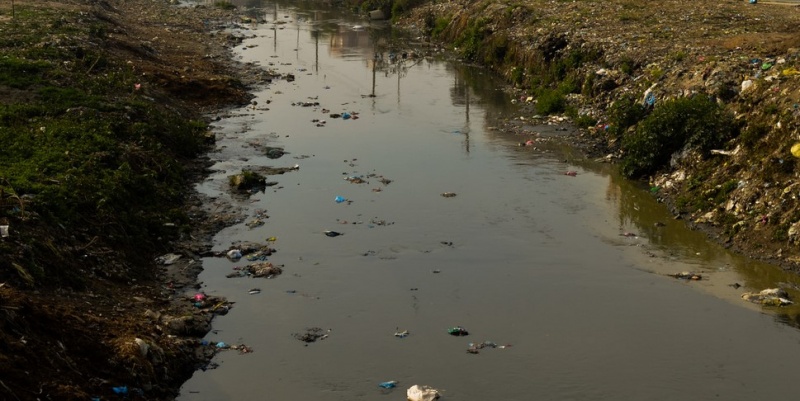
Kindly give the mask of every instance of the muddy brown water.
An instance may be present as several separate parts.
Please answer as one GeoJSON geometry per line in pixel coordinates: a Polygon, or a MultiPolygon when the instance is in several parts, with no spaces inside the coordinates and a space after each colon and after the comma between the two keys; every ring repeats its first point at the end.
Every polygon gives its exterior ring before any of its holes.
{"type": "MultiPolygon", "coordinates": [[[[764,309],[739,299],[743,292],[779,286],[793,288],[799,280],[774,267],[735,256],[673,219],[645,188],[623,181],[611,166],[584,159],[568,149],[544,141],[535,147],[519,147],[520,138],[492,129],[494,117],[515,115],[511,99],[500,91],[501,84],[485,72],[435,58],[391,63],[389,27],[322,9],[310,10],[297,4],[261,2],[249,13],[266,21],[240,30],[250,36],[237,51],[242,60],[296,75],[294,81],[277,80],[257,93],[256,106],[235,110],[214,125],[219,139],[214,172],[198,189],[215,197],[228,198],[227,176],[251,167],[299,165],[299,170],[268,178],[279,183],[244,199],[231,200],[246,210],[246,219],[215,236],[217,251],[239,241],[263,242],[277,236],[270,261],[285,268],[275,279],[225,277],[247,261],[205,258],[202,290],[236,302],[230,314],[215,320],[207,341],[249,345],[255,352],[222,351],[214,359],[217,368],[198,372],[183,387],[178,400],[402,400],[411,384],[429,385],[441,390],[445,400],[749,400],[791,396],[796,391],[792,379],[800,369],[800,333],[793,325],[796,309],[764,309]],[[330,331],[325,339],[307,345],[293,336],[315,326],[330,331]],[[701,273],[703,281],[687,282],[666,276],[683,271],[701,273]],[[283,147],[289,153],[275,160],[263,156],[263,146],[283,147]],[[509,346],[466,353],[470,344],[486,341],[509,346]],[[458,338],[447,333],[451,327],[463,326],[470,335],[458,338]],[[269,216],[260,227],[246,225],[260,214],[269,216]],[[391,391],[377,384],[393,379],[400,384],[391,391]],[[346,112],[359,119],[330,118],[329,114],[346,112]],[[374,70],[376,50],[385,60],[374,70]],[[325,236],[326,229],[343,233],[337,237],[325,236]],[[397,330],[410,332],[406,338],[394,337],[397,330]]],[[[532,128],[547,135],[560,135],[551,125],[532,128]]]]}

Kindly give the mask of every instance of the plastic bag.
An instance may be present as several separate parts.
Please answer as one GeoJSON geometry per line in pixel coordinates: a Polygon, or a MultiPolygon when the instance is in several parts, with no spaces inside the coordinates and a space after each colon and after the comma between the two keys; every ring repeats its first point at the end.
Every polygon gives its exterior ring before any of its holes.
{"type": "Polygon", "coordinates": [[[407,390],[407,397],[409,401],[432,401],[438,399],[440,396],[439,391],[430,387],[424,386],[414,385],[407,390]]]}

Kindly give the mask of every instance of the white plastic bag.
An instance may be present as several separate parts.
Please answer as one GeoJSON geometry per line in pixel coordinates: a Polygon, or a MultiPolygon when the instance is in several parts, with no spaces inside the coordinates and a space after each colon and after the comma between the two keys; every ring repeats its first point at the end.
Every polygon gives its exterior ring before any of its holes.
{"type": "Polygon", "coordinates": [[[424,386],[414,385],[407,390],[407,397],[409,401],[432,401],[438,399],[440,396],[439,391],[430,387],[424,386]]]}

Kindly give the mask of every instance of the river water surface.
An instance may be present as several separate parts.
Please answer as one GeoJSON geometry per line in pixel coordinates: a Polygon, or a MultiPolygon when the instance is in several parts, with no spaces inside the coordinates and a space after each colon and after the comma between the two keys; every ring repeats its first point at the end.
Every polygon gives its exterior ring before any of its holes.
{"type": "MultiPolygon", "coordinates": [[[[794,309],[767,310],[739,299],[742,293],[780,285],[793,288],[798,279],[773,267],[734,256],[677,221],[644,189],[620,179],[613,166],[585,160],[566,149],[545,141],[524,148],[517,145],[527,139],[492,129],[494,118],[520,113],[487,72],[432,58],[403,59],[399,46],[392,54],[392,35],[387,26],[325,10],[263,1],[249,12],[260,22],[239,31],[249,37],[236,51],[242,59],[296,78],[277,80],[257,92],[256,105],[233,111],[216,123],[218,143],[213,174],[198,189],[217,198],[230,198],[226,177],[247,168],[300,166],[298,170],[268,178],[278,184],[236,202],[248,217],[215,236],[215,250],[225,250],[238,241],[263,242],[276,236],[269,261],[284,268],[277,278],[225,278],[246,262],[215,258],[204,259],[203,291],[236,302],[230,314],[216,319],[208,341],[249,345],[255,352],[222,351],[214,358],[217,368],[198,372],[182,388],[179,400],[404,400],[405,389],[415,384],[434,386],[449,400],[737,400],[790,399],[797,391],[792,380],[800,370],[800,332],[792,325],[794,309]],[[307,345],[293,335],[314,327],[323,328],[328,338],[307,345]],[[682,271],[700,272],[704,280],[688,282],[667,276],[682,271]],[[264,156],[263,146],[283,147],[289,153],[275,160],[264,156]],[[486,341],[507,346],[467,353],[468,346],[486,341]],[[450,336],[447,329],[460,326],[469,331],[469,336],[450,336]],[[398,381],[397,389],[381,389],[379,382],[398,381]],[[246,224],[261,216],[265,224],[253,228],[246,224]],[[357,119],[331,118],[332,113],[348,113],[357,119]],[[326,229],[343,233],[335,238],[324,234],[326,229]],[[410,335],[401,339],[393,334],[406,329],[410,335]]],[[[546,126],[529,127],[545,136],[562,133],[546,126]]]]}

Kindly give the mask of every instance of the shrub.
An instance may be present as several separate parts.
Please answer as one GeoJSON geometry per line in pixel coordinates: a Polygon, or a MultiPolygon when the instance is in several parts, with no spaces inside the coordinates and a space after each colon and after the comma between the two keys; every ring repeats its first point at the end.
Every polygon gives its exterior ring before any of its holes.
{"type": "Polygon", "coordinates": [[[727,139],[731,138],[736,130],[733,117],[714,101],[704,96],[687,97],[662,102],[637,126],[636,130],[623,136],[622,146],[625,152],[621,167],[623,174],[629,177],[636,177],[652,173],[668,163],[672,154],[687,147],[700,151],[701,155],[707,155],[712,148],[722,145],[727,139]]]}
{"type": "Polygon", "coordinates": [[[597,124],[598,120],[592,116],[584,114],[577,116],[574,120],[574,124],[580,128],[588,128],[593,126],[597,124]]]}
{"type": "Polygon", "coordinates": [[[444,31],[450,23],[450,18],[441,17],[436,19],[432,27],[431,34],[432,37],[436,37],[444,31]]]}
{"type": "Polygon", "coordinates": [[[635,125],[646,116],[646,108],[631,95],[626,95],[613,102],[608,111],[608,119],[610,127],[610,133],[617,136],[621,135],[631,127],[635,125]]]}
{"type": "Polygon", "coordinates": [[[545,89],[540,92],[537,98],[536,108],[538,113],[546,115],[560,113],[566,111],[566,99],[564,95],[557,90],[545,89]]]}

